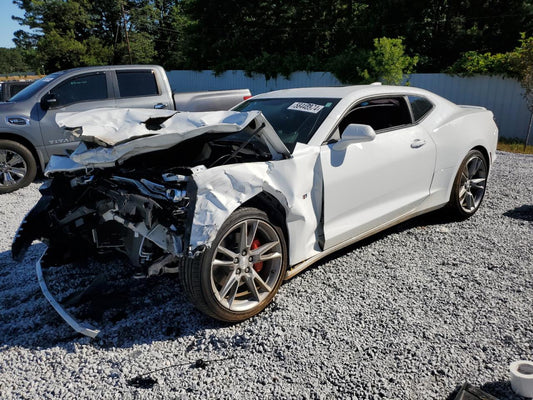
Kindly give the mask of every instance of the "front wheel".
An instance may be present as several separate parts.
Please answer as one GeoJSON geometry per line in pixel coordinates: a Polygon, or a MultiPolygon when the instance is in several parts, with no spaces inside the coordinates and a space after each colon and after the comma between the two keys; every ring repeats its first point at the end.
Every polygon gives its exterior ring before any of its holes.
{"type": "Polygon", "coordinates": [[[449,207],[456,216],[460,218],[467,218],[473,215],[479,207],[483,199],[486,189],[488,174],[488,170],[487,161],[484,155],[478,150],[471,150],[462,162],[455,178],[449,203],[449,207]]]}
{"type": "Polygon", "coordinates": [[[34,180],[37,170],[36,162],[31,152],[24,146],[17,142],[9,140],[0,140],[0,194],[12,192],[28,185],[34,180]]]}
{"type": "Polygon", "coordinates": [[[265,212],[252,208],[242,208],[234,212],[222,226],[213,242],[204,255],[200,266],[185,265],[180,275],[184,291],[197,309],[221,321],[236,322],[250,318],[260,312],[270,303],[282,282],[287,269],[287,253],[285,239],[282,230],[271,222],[265,212]]]}

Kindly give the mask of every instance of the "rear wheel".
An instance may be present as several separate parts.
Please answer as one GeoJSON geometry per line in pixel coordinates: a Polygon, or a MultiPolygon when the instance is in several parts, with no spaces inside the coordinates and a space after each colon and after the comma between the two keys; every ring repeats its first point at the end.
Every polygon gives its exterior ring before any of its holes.
{"type": "Polygon", "coordinates": [[[242,208],[233,213],[222,226],[210,248],[205,252],[200,267],[192,265],[184,267],[181,274],[182,285],[188,297],[199,310],[217,319],[230,322],[242,321],[255,315],[264,309],[271,301],[282,282],[287,269],[287,254],[285,240],[282,230],[271,222],[264,212],[253,208],[242,208]]]}
{"type": "Polygon", "coordinates": [[[454,214],[461,218],[468,218],[476,212],[482,202],[486,189],[488,174],[488,169],[487,162],[484,155],[479,150],[471,150],[464,159],[459,169],[454,182],[450,199],[449,206],[454,214]]]}
{"type": "Polygon", "coordinates": [[[17,142],[9,140],[0,140],[0,194],[12,192],[28,185],[34,180],[37,170],[36,162],[31,152],[24,146],[17,142]]]}

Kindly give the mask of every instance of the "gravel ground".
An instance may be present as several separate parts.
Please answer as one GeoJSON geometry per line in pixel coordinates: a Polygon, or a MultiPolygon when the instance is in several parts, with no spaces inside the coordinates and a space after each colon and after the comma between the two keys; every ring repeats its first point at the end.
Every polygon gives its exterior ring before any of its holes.
{"type": "Polygon", "coordinates": [[[22,263],[11,261],[10,244],[21,219],[39,197],[36,184],[17,192],[0,197],[0,399],[100,398],[105,399],[202,398],[259,398],[453,399],[459,385],[467,381],[500,399],[521,399],[511,391],[507,369],[512,360],[533,359],[533,157],[499,153],[484,203],[473,219],[456,223],[436,214],[420,217],[339,252],[284,284],[271,306],[253,319],[233,326],[216,322],[194,310],[180,291],[175,275],[143,280],[132,280],[123,266],[115,261],[49,269],[51,288],[59,297],[72,299],[76,288],[89,282],[88,269],[93,277],[116,283],[100,285],[96,295],[88,295],[80,308],[73,300],[75,316],[89,320],[102,329],[102,336],[93,340],[76,334],[60,319],[42,295],[36,279],[34,265],[44,246],[35,242],[22,263]],[[143,387],[134,387],[129,380],[142,374],[144,379],[136,381],[143,387]]]}

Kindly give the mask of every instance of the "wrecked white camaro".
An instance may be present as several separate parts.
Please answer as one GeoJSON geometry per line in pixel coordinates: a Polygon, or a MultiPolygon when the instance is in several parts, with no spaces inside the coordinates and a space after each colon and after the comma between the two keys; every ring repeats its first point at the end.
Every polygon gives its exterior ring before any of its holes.
{"type": "Polygon", "coordinates": [[[61,114],[56,121],[82,140],[70,156],[53,156],[44,174],[50,179],[41,186],[42,198],[23,221],[12,245],[13,258],[20,260],[34,239],[40,239],[48,246],[36,268],[45,295],[60,314],[78,331],[93,337],[98,332],[75,322],[51,296],[42,277],[42,268],[111,253],[123,254],[132,267],[132,277],[179,273],[184,292],[199,310],[222,321],[240,321],[259,313],[272,299],[284,279],[291,277],[324,256],[403,220],[445,206],[459,217],[470,217],[481,205],[499,134],[491,112],[480,107],[458,106],[430,92],[414,88],[372,85],[347,87],[291,89],[259,95],[237,106],[232,112],[179,113],[163,110],[101,109],[75,114],[61,114]]]}

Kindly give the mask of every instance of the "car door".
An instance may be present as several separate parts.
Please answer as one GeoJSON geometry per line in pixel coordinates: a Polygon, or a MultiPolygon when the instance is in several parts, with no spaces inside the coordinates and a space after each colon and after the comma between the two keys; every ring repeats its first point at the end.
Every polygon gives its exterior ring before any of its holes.
{"type": "Polygon", "coordinates": [[[115,102],[113,98],[112,89],[106,72],[102,71],[97,72],[83,73],[66,79],[60,82],[47,93],[45,97],[54,98],[54,103],[46,110],[39,106],[41,115],[39,123],[43,139],[48,155],[59,154],[65,154],[66,150],[73,149],[77,146],[78,138],[70,134],[66,134],[64,130],[58,126],[55,119],[57,113],[70,112],[80,112],[96,108],[115,107],[115,102]]]}
{"type": "Polygon", "coordinates": [[[320,157],[323,177],[324,197],[323,216],[324,248],[329,248],[403,216],[412,211],[428,196],[434,171],[436,151],[434,142],[422,126],[413,123],[411,110],[405,98],[400,96],[374,99],[357,103],[338,125],[337,135],[349,124],[354,123],[371,125],[377,133],[375,139],[368,142],[351,144],[343,150],[335,150],[333,141],[322,145],[320,157]]]}
{"type": "Polygon", "coordinates": [[[116,103],[118,108],[138,108],[173,109],[173,104],[171,94],[167,93],[159,86],[155,71],[151,69],[116,69],[116,88],[117,96],[116,103]]]}

